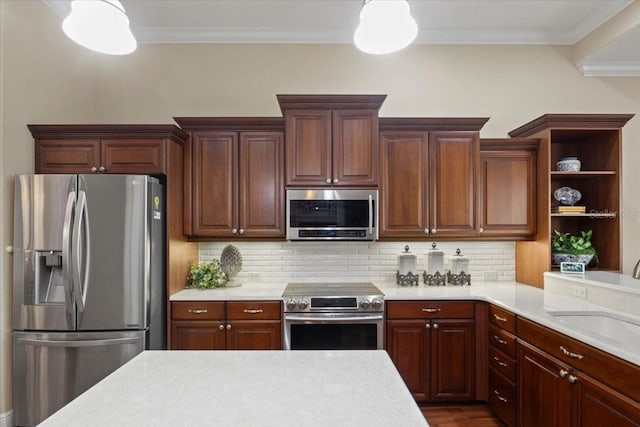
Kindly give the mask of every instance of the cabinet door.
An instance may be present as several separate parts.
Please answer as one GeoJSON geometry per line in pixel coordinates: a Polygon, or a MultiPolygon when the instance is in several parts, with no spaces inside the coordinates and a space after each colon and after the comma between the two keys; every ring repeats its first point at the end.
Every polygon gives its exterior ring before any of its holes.
{"type": "Polygon", "coordinates": [[[611,426],[622,427],[640,426],[640,403],[622,395],[610,388],[584,374],[579,374],[573,390],[576,404],[573,408],[572,417],[573,425],[577,427],[607,427],[611,426]]]}
{"type": "Polygon", "coordinates": [[[519,370],[519,426],[524,427],[557,427],[570,425],[571,406],[570,383],[565,377],[569,371],[569,367],[556,359],[522,342],[519,346],[519,356],[518,360],[519,370]]]}
{"type": "Polygon", "coordinates": [[[430,335],[427,326],[429,321],[411,320],[387,320],[386,325],[386,349],[399,372],[416,401],[426,401],[430,398],[429,381],[430,357],[429,349],[430,345],[430,335]]]}
{"type": "Polygon", "coordinates": [[[165,173],[165,152],[162,140],[102,140],[101,149],[101,166],[106,169],[101,172],[124,174],[154,174],[165,173]]]}
{"type": "Polygon", "coordinates": [[[248,237],[284,237],[285,233],[284,226],[284,187],[283,178],[284,174],[283,155],[284,144],[282,132],[244,132],[240,134],[239,193],[239,234],[248,237]]]}
{"type": "Polygon", "coordinates": [[[381,132],[381,170],[380,237],[407,237],[424,236],[428,231],[428,202],[427,198],[428,168],[428,134],[424,132],[381,132]]]}
{"type": "Polygon", "coordinates": [[[467,319],[455,320],[432,320],[431,327],[431,399],[439,401],[456,401],[475,400],[475,342],[474,338],[475,330],[475,321],[467,319]]]}
{"type": "Polygon", "coordinates": [[[223,322],[217,321],[171,321],[171,335],[172,349],[177,350],[225,350],[225,331],[223,322]]]}
{"type": "Polygon", "coordinates": [[[263,320],[261,321],[235,321],[227,323],[227,350],[282,350],[282,321],[263,320]]]}
{"type": "Polygon", "coordinates": [[[286,186],[325,186],[332,183],[331,110],[291,109],[285,111],[286,129],[286,186]]]}
{"type": "Polygon", "coordinates": [[[35,141],[35,173],[63,174],[74,173],[81,173],[86,174],[93,173],[92,168],[98,168],[100,165],[100,140],[49,140],[41,139],[35,141]]]}
{"type": "Polygon", "coordinates": [[[536,230],[536,152],[524,151],[497,151],[481,152],[481,189],[480,228],[482,235],[493,236],[532,236],[536,230]]]}
{"type": "Polygon", "coordinates": [[[232,237],[237,234],[232,232],[237,225],[238,200],[237,195],[238,181],[237,177],[238,151],[238,135],[234,132],[203,132],[192,134],[192,198],[193,209],[192,228],[193,235],[212,237],[232,237]]]}
{"type": "Polygon", "coordinates": [[[429,135],[430,155],[430,192],[429,196],[431,233],[437,236],[465,236],[476,235],[478,230],[477,205],[476,201],[479,176],[479,138],[477,133],[463,132],[434,132],[429,135]]]}
{"type": "Polygon", "coordinates": [[[378,125],[377,110],[334,110],[332,115],[333,137],[333,162],[332,181],[333,185],[352,186],[378,186],[378,160],[379,156],[378,139],[378,125]]]}

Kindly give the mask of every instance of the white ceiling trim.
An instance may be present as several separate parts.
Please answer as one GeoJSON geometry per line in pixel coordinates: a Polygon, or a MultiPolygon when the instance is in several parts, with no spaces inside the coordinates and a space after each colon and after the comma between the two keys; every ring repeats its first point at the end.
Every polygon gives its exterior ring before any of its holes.
{"type": "Polygon", "coordinates": [[[588,62],[588,61],[577,66],[584,76],[605,77],[636,77],[640,76],[640,61],[596,62],[588,62]]]}

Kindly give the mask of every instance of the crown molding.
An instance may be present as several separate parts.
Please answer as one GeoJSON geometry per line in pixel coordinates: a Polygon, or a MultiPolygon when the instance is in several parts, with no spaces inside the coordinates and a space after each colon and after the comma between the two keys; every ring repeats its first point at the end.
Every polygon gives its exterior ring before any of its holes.
{"type": "Polygon", "coordinates": [[[605,77],[640,77],[640,61],[623,61],[593,62],[585,61],[577,66],[584,76],[605,77]]]}

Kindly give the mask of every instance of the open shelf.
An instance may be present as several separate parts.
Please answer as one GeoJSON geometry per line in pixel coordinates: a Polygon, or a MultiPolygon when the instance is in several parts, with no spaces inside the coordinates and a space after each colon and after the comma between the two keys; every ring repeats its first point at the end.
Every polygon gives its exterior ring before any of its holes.
{"type": "Polygon", "coordinates": [[[585,217],[591,219],[603,218],[605,219],[609,218],[612,219],[617,217],[617,214],[614,212],[592,213],[550,213],[550,217],[585,217]]]}
{"type": "Polygon", "coordinates": [[[552,178],[589,178],[607,176],[615,176],[618,172],[609,170],[607,171],[583,171],[573,172],[555,171],[551,171],[550,174],[552,178]]]}

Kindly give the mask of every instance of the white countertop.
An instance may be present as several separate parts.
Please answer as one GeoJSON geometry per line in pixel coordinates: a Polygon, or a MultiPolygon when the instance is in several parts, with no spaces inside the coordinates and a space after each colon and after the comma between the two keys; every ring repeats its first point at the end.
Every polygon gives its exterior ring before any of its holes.
{"type": "MultiPolygon", "coordinates": [[[[511,311],[516,314],[579,340],[640,366],[640,336],[634,340],[627,339],[628,335],[618,334],[615,328],[605,335],[593,332],[587,328],[573,327],[551,313],[571,311],[601,313],[616,313],[613,309],[566,296],[556,294],[537,288],[513,282],[476,282],[469,286],[431,286],[401,287],[394,283],[374,283],[385,295],[385,301],[402,300],[473,300],[486,301],[511,311]]],[[[286,283],[269,283],[257,282],[236,288],[221,288],[209,290],[201,290],[189,289],[181,291],[171,296],[171,301],[223,300],[280,300],[286,283]]],[[[595,283],[601,277],[597,275],[588,278],[595,283]]],[[[638,320],[640,320],[640,308],[638,308],[638,320]]]]}
{"type": "Polygon", "coordinates": [[[356,427],[429,426],[385,351],[145,351],[41,423],[43,427],[104,426],[155,426],[300,427],[352,426],[356,427]]]}

